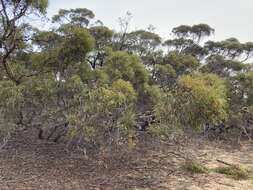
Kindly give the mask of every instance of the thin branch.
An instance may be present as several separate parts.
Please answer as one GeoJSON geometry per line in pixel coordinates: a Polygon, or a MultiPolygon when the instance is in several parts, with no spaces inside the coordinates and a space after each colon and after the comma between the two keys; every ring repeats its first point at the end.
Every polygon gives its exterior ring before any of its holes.
{"type": "Polygon", "coordinates": [[[230,166],[234,166],[234,165],[221,160],[217,159],[216,161],[225,165],[230,166]]]}

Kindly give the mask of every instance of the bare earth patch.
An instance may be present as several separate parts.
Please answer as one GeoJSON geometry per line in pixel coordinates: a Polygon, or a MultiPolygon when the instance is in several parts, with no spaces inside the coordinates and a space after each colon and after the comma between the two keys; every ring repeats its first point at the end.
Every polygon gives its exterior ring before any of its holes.
{"type": "Polygon", "coordinates": [[[253,144],[245,144],[241,147],[227,146],[218,143],[192,140],[177,142],[172,142],[161,145],[160,149],[147,148],[140,147],[133,151],[130,161],[122,161],[118,160],[118,165],[114,167],[106,163],[111,163],[111,160],[86,158],[80,154],[74,154],[66,150],[63,145],[28,139],[24,137],[16,137],[12,139],[4,152],[0,153],[0,190],[87,190],[91,189],[98,190],[109,190],[113,189],[118,190],[124,189],[143,190],[159,189],[180,190],[253,190],[253,182],[251,179],[247,180],[235,180],[224,175],[215,173],[192,174],[182,169],[186,156],[196,159],[207,167],[212,168],[222,165],[215,160],[219,159],[230,163],[243,165],[253,170],[253,144]]]}

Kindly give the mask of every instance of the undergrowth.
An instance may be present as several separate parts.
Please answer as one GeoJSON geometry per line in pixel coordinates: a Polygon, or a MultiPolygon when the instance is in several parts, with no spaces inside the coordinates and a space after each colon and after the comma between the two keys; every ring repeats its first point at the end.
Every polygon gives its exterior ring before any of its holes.
{"type": "Polygon", "coordinates": [[[187,160],[184,164],[182,168],[186,171],[191,173],[194,174],[206,174],[212,172],[222,174],[227,176],[236,180],[244,180],[253,179],[253,171],[250,170],[244,166],[238,165],[234,165],[232,164],[228,166],[221,166],[214,168],[208,168],[199,162],[195,160],[187,160]]]}

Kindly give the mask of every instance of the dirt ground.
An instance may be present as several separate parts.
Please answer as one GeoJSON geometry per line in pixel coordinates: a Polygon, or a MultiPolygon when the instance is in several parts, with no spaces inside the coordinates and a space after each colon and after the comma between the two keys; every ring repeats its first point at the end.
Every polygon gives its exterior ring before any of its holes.
{"type": "Polygon", "coordinates": [[[163,144],[157,149],[145,147],[139,147],[133,150],[131,157],[127,161],[127,156],[123,156],[114,161],[118,164],[112,165],[112,160],[102,157],[90,158],[80,153],[75,153],[68,151],[63,145],[28,139],[26,136],[16,135],[11,140],[3,152],[0,153],[0,190],[102,190],[123,190],[127,189],[136,190],[166,190],[253,190],[253,180],[234,180],[223,175],[214,173],[202,174],[192,174],[183,170],[182,166],[185,161],[185,156],[195,158],[208,167],[215,167],[219,165],[217,159],[236,164],[242,164],[253,170],[253,145],[249,143],[245,143],[241,146],[237,146],[229,144],[225,145],[219,142],[209,142],[202,140],[190,139],[178,141],[172,140],[163,144]]]}

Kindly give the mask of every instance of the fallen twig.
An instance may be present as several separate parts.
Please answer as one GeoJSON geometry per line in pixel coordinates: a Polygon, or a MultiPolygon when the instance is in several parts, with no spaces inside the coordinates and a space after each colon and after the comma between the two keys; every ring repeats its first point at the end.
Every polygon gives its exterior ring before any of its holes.
{"type": "Polygon", "coordinates": [[[234,166],[234,164],[231,164],[221,160],[217,159],[216,161],[225,165],[230,166],[234,166]]]}

